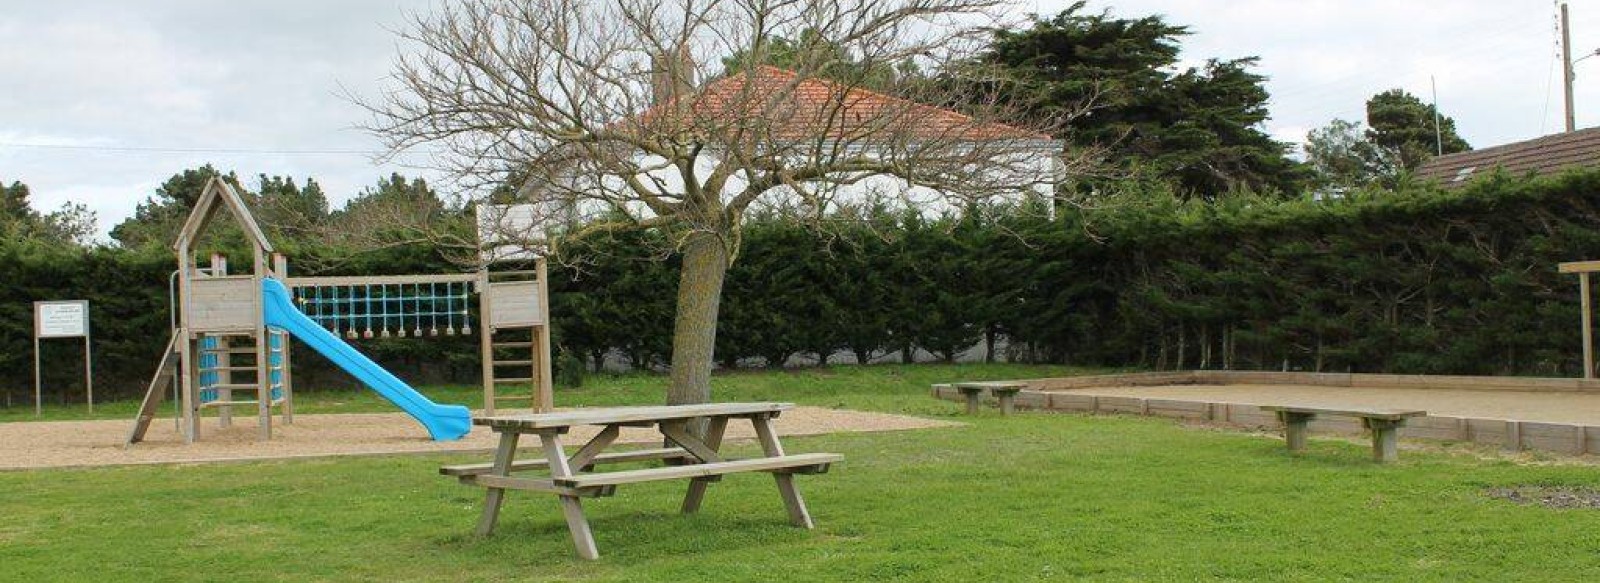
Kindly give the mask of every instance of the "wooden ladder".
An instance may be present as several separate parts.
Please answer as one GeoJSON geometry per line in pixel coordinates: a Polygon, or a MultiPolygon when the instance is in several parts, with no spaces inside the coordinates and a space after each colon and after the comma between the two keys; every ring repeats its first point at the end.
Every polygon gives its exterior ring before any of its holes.
{"type": "Polygon", "coordinates": [[[147,392],[142,400],[132,427],[125,442],[125,448],[142,441],[156,414],[157,409],[165,397],[166,391],[176,378],[178,361],[177,344],[185,334],[181,329],[173,332],[156,371],[151,379],[147,392]]]}
{"type": "Polygon", "coordinates": [[[485,367],[485,372],[491,375],[491,382],[495,389],[491,396],[493,403],[485,403],[487,410],[492,412],[497,404],[503,401],[521,401],[531,407],[534,396],[535,384],[539,381],[538,363],[534,349],[535,345],[532,339],[532,329],[524,328],[512,328],[489,332],[490,344],[485,354],[489,365],[485,367]],[[496,332],[506,332],[513,330],[529,330],[530,340],[504,341],[493,341],[493,337],[496,332]],[[510,394],[501,394],[498,389],[504,385],[521,385],[527,388],[526,392],[520,391],[510,394]],[[502,350],[521,350],[521,356],[501,359],[497,354],[502,350]],[[507,374],[507,368],[526,372],[526,374],[507,374]]]}

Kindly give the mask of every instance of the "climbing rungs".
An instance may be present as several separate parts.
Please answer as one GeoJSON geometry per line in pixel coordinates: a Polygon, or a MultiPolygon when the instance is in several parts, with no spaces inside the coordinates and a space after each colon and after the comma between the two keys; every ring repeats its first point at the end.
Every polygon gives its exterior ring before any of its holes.
{"type": "Polygon", "coordinates": [[[256,405],[260,402],[253,400],[240,400],[220,401],[221,400],[207,402],[200,404],[202,408],[208,407],[231,406],[256,405]]]}
{"type": "Polygon", "coordinates": [[[529,366],[533,365],[533,360],[497,360],[492,363],[493,366],[529,366]]]}
{"type": "Polygon", "coordinates": [[[230,384],[214,384],[202,387],[203,389],[210,390],[224,389],[229,390],[257,390],[260,388],[257,384],[251,383],[232,383],[230,384]]]}
{"type": "Polygon", "coordinates": [[[497,384],[531,383],[534,379],[530,378],[497,378],[492,381],[497,384]]]}

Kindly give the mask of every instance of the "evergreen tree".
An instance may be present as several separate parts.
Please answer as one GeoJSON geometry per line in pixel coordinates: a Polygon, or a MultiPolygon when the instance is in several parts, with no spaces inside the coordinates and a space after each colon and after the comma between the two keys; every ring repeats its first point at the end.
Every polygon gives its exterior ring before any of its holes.
{"type": "Polygon", "coordinates": [[[169,245],[174,239],[183,222],[190,213],[204,191],[204,187],[211,178],[220,176],[243,191],[237,175],[231,171],[224,174],[209,163],[197,168],[187,169],[175,174],[156,189],[155,193],[137,206],[134,215],[115,226],[110,233],[111,237],[124,247],[159,246],[169,245]]]}
{"type": "Polygon", "coordinates": [[[1387,150],[1378,147],[1365,137],[1360,123],[1335,118],[1326,126],[1313,130],[1308,134],[1305,149],[1307,161],[1316,176],[1319,187],[1336,191],[1344,191],[1391,180],[1396,163],[1387,150]]]}
{"type": "Polygon", "coordinates": [[[1297,194],[1308,173],[1287,156],[1287,146],[1270,138],[1261,128],[1268,115],[1264,77],[1251,71],[1257,59],[1210,60],[1203,66],[1176,71],[1181,38],[1189,33],[1187,27],[1167,23],[1163,17],[1115,18],[1109,12],[1090,14],[1083,12],[1086,2],[1080,1],[1049,19],[1036,19],[1027,30],[996,30],[979,68],[983,85],[996,68],[1001,81],[992,93],[1014,101],[1024,116],[1048,120],[1088,105],[1093,111],[1072,120],[1057,136],[1075,146],[1108,148],[1110,161],[1126,173],[1145,173],[1175,183],[1181,196],[1211,199],[1239,190],[1297,194]]]}
{"type": "Polygon", "coordinates": [[[1447,154],[1468,151],[1472,147],[1457,134],[1454,120],[1448,116],[1438,115],[1435,108],[1401,89],[1393,89],[1375,95],[1366,102],[1367,125],[1367,139],[1387,152],[1398,164],[1400,169],[1408,172],[1414,170],[1428,159],[1440,153],[1447,154]],[[1435,125],[1436,114],[1438,121],[1437,132],[1435,125]]]}
{"type": "Polygon", "coordinates": [[[54,212],[42,213],[33,207],[30,199],[31,191],[27,185],[16,181],[8,186],[0,180],[0,238],[9,241],[33,240],[50,245],[80,246],[88,244],[94,233],[96,226],[95,214],[79,203],[67,203],[54,212]]]}

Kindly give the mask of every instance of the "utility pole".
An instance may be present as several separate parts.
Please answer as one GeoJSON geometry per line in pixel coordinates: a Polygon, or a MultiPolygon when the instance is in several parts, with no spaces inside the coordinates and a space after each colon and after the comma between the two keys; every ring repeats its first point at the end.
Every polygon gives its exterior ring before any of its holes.
{"type": "Polygon", "coordinates": [[[1575,77],[1571,52],[1570,27],[1568,13],[1568,6],[1564,1],[1560,6],[1561,41],[1563,60],[1563,75],[1565,106],[1565,132],[1571,132],[1575,130],[1574,95],[1573,85],[1575,77]]]}
{"type": "Polygon", "coordinates": [[[1436,156],[1442,156],[1442,142],[1441,115],[1439,111],[1436,80],[1434,76],[1430,75],[1430,83],[1432,94],[1436,144],[1436,156]]]}

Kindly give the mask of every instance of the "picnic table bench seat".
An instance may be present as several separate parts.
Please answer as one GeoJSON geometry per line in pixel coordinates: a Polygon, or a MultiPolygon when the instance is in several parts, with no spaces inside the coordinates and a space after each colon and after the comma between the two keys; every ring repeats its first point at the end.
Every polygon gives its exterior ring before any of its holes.
{"type": "Polygon", "coordinates": [[[554,484],[574,488],[616,485],[661,480],[711,477],[732,473],[757,471],[802,474],[825,474],[830,464],[844,460],[842,454],[814,453],[743,459],[709,463],[691,463],[682,465],[577,475],[571,477],[554,479],[554,484]]]}
{"type": "MultiPolygon", "coordinates": [[[[687,451],[678,447],[644,449],[597,454],[590,464],[635,462],[657,460],[677,460],[691,457],[687,451]]],[[[466,476],[488,474],[493,470],[493,462],[441,466],[439,473],[446,476],[466,476]]],[[[547,469],[550,461],[543,458],[513,461],[508,469],[512,472],[547,469]]]]}

